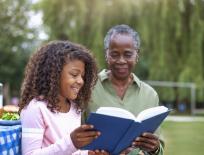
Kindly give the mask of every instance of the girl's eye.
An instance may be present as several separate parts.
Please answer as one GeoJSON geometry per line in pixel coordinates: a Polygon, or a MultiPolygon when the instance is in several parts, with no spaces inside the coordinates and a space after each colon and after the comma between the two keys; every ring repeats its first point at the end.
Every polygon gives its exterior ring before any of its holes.
{"type": "Polygon", "coordinates": [[[71,76],[76,77],[79,75],[77,74],[71,73],[71,76]]]}

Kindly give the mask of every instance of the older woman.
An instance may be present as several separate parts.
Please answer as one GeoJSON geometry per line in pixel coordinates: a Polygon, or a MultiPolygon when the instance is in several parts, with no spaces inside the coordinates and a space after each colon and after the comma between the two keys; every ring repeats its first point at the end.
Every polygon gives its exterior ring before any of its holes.
{"type": "MultiPolygon", "coordinates": [[[[92,95],[92,103],[90,103],[88,111],[96,111],[97,108],[104,106],[109,106],[123,108],[131,112],[136,115],[143,110],[151,107],[158,106],[159,101],[158,96],[154,89],[147,84],[143,82],[132,72],[134,68],[138,61],[139,56],[140,40],[138,33],[128,26],[126,25],[118,25],[111,28],[108,32],[104,40],[105,52],[106,61],[108,65],[108,69],[102,70],[99,74],[99,79],[95,88],[92,95]]],[[[126,154],[159,154],[159,155],[163,154],[163,149],[157,133],[157,135],[150,133],[144,133],[132,143],[132,147],[128,148],[121,153],[126,154]]]]}

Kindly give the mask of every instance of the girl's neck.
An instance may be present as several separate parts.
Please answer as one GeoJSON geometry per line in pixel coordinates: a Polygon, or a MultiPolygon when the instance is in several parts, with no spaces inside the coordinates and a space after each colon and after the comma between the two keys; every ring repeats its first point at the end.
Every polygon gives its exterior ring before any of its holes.
{"type": "Polygon", "coordinates": [[[59,112],[65,113],[69,112],[71,106],[71,102],[66,98],[60,97],[59,106],[60,108],[59,112]]]}

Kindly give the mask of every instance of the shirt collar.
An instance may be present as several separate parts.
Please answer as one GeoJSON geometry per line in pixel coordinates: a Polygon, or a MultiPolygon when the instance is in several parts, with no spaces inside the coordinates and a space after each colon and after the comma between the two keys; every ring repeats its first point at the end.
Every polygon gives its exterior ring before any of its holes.
{"type": "MultiPolygon", "coordinates": [[[[99,78],[101,82],[106,81],[104,80],[108,80],[108,70],[107,69],[103,69],[98,75],[99,75],[99,78]]],[[[133,83],[135,83],[139,88],[140,86],[140,81],[138,77],[133,73],[132,72],[133,78],[133,83]]]]}

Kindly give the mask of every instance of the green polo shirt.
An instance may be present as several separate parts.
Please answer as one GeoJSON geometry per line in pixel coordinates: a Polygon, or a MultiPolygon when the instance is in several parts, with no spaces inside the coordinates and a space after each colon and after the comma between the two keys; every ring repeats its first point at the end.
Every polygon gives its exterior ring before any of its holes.
{"type": "MultiPolygon", "coordinates": [[[[94,112],[100,107],[117,107],[125,109],[129,111],[135,115],[137,117],[138,113],[148,108],[158,106],[159,102],[159,99],[157,94],[155,90],[147,84],[139,80],[137,76],[136,75],[132,73],[133,77],[133,84],[129,86],[122,100],[117,94],[108,78],[107,70],[104,69],[98,74],[99,78],[95,87],[92,93],[91,101],[90,101],[88,109],[88,112],[94,112]]],[[[134,155],[138,154],[138,149],[134,150],[136,151],[130,153],[131,155],[135,154],[134,155]]],[[[162,154],[163,150],[164,149],[160,148],[160,155],[162,154]]]]}

